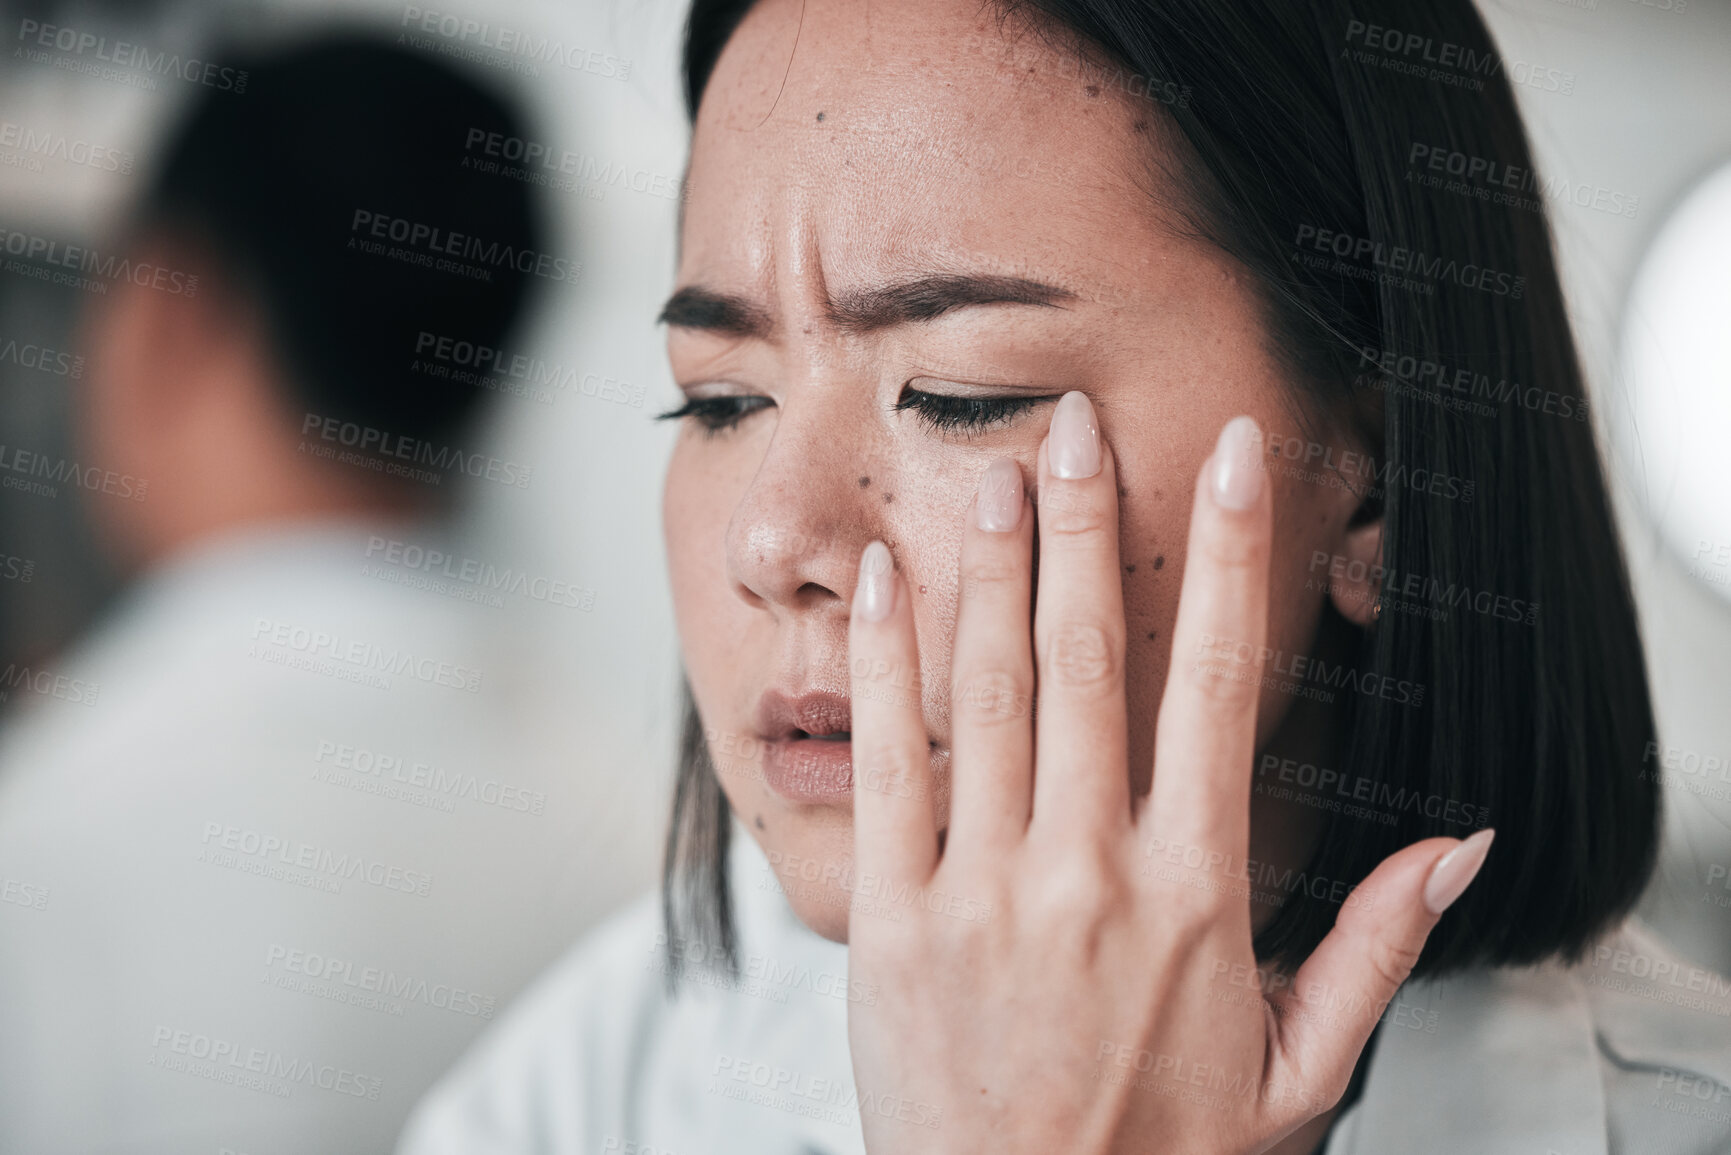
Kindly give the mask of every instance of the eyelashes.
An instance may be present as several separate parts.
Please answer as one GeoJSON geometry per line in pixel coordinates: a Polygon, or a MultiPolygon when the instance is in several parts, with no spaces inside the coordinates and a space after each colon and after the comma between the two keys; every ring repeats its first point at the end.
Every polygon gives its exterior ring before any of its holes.
{"type": "MultiPolygon", "coordinates": [[[[1030,408],[1057,400],[1057,395],[1020,395],[997,397],[972,397],[931,393],[915,389],[906,386],[894,407],[897,412],[911,409],[924,427],[936,434],[973,434],[1007,423],[1030,408]]],[[[758,395],[731,395],[718,397],[689,399],[680,407],[658,415],[656,420],[693,419],[709,437],[731,429],[750,414],[773,404],[769,398],[758,395]]]]}
{"type": "Polygon", "coordinates": [[[656,420],[669,420],[689,418],[695,421],[708,438],[732,428],[752,412],[765,408],[772,404],[769,398],[757,395],[732,395],[716,397],[688,399],[684,404],[672,410],[657,415],[656,420]]]}
{"type": "Polygon", "coordinates": [[[899,411],[912,409],[922,424],[934,433],[976,433],[1008,422],[1021,413],[1037,405],[1057,399],[1050,396],[969,397],[929,393],[907,387],[894,408],[899,411]]]}

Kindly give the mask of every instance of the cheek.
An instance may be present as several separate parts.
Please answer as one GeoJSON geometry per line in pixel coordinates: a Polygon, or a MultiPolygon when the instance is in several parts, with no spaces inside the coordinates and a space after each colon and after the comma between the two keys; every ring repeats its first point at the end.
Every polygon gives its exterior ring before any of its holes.
{"type": "Polygon", "coordinates": [[[725,548],[726,528],[738,496],[714,461],[706,458],[689,435],[683,434],[670,462],[663,491],[663,523],[670,585],[682,644],[694,680],[700,673],[707,653],[726,642],[729,620],[727,614],[729,596],[725,548]]]}

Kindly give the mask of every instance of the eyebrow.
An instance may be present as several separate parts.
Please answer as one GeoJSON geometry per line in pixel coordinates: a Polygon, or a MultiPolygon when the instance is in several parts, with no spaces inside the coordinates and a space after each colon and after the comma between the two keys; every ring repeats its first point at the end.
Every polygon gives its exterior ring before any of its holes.
{"type": "MultiPolygon", "coordinates": [[[[876,288],[850,291],[827,303],[829,320],[842,329],[862,333],[935,318],[956,308],[993,304],[1015,304],[1042,307],[1060,307],[1076,295],[1067,289],[1020,277],[959,274],[935,274],[876,288]]],[[[657,319],[672,326],[736,336],[764,339],[771,335],[773,324],[767,310],[744,297],[690,285],[673,293],[657,319]]]]}

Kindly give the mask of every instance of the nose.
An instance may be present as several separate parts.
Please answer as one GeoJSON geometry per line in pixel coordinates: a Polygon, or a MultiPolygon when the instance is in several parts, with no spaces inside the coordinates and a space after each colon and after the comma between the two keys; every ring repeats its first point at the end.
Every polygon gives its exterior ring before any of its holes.
{"type": "Polygon", "coordinates": [[[855,585],[859,554],[879,530],[871,515],[867,493],[872,489],[864,448],[835,423],[814,420],[818,415],[795,405],[781,409],[766,455],[734,511],[726,536],[728,573],[737,595],[750,603],[779,612],[838,610],[845,615],[855,585]]]}

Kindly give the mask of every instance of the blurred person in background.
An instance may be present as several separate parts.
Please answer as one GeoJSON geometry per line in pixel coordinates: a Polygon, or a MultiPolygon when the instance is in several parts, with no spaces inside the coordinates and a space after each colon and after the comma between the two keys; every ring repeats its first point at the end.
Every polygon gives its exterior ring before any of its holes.
{"type": "Polygon", "coordinates": [[[546,804],[504,752],[464,601],[474,574],[449,575],[435,529],[461,476],[521,486],[527,469],[473,453],[480,388],[428,370],[437,348],[499,349],[520,316],[545,245],[527,184],[471,168],[465,143],[476,134],[524,135],[516,110],[443,64],[346,32],[236,61],[250,76],[245,93],[204,89],[173,136],[127,233],[128,259],[172,274],[119,280],[86,321],[92,364],[78,429],[86,457],[148,482],[144,499],[101,510],[104,539],[136,581],[115,612],[54,669],[67,691],[11,716],[0,739],[0,877],[23,917],[0,919],[0,1152],[351,1151],[386,1147],[412,1102],[535,963],[523,884],[546,804]]]}

